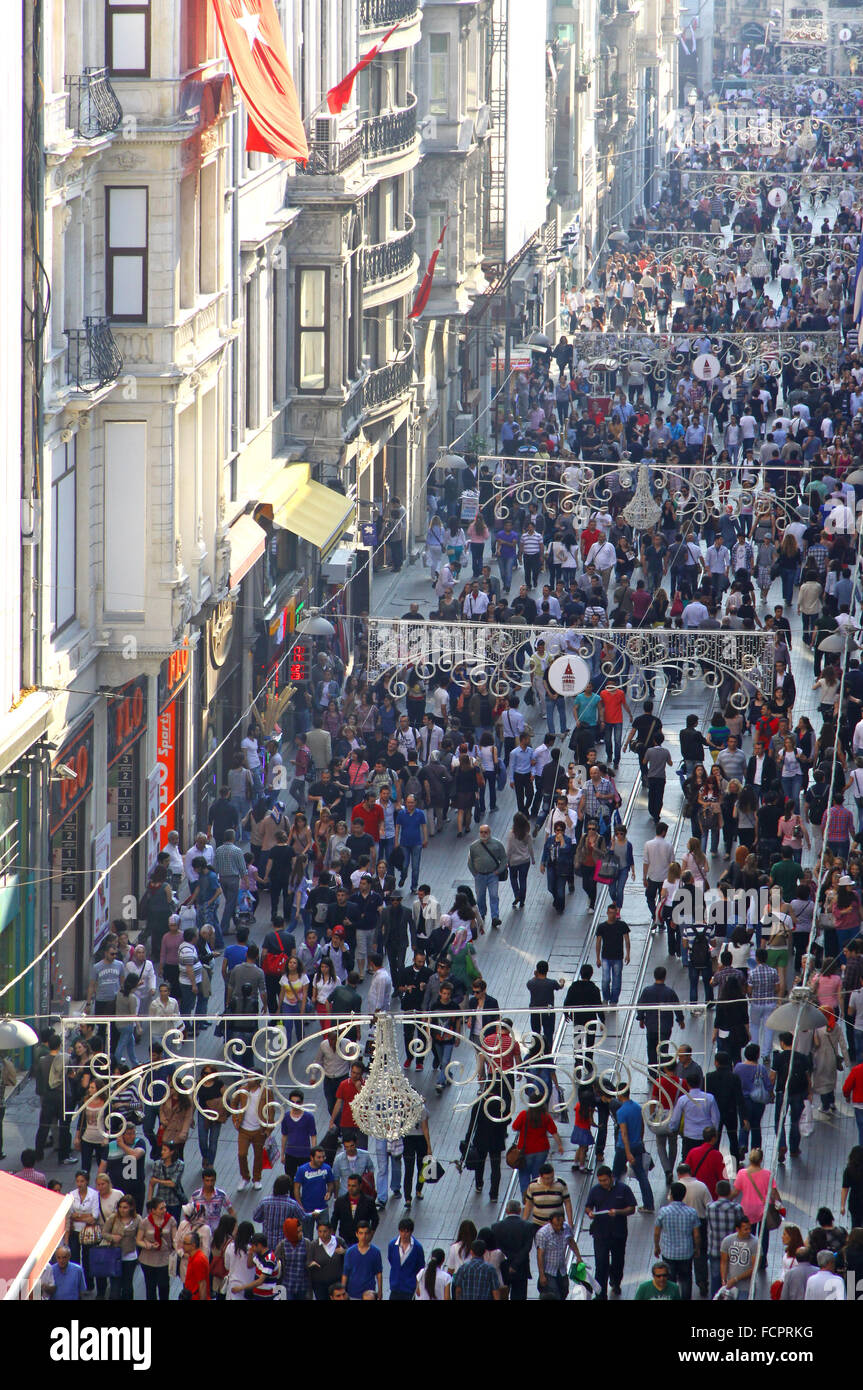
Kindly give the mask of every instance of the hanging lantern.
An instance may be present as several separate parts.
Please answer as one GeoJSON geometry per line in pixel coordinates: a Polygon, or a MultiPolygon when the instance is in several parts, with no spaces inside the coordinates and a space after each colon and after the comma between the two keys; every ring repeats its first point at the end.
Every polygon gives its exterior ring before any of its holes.
{"type": "Polygon", "coordinates": [[[754,277],[767,279],[770,274],[770,267],[767,257],[764,243],[763,234],[758,234],[749,265],[749,272],[754,277]]]}
{"type": "Polygon", "coordinates": [[[649,467],[641,463],[638,468],[636,487],[633,497],[623,510],[622,514],[628,523],[637,531],[651,530],[661,516],[661,509],[652,494],[650,487],[649,467]]]}
{"type": "Polygon", "coordinates": [[[796,147],[802,155],[807,156],[812,154],[816,148],[817,140],[815,135],[812,130],[810,118],[807,116],[804,120],[801,130],[796,141],[796,147]]]}
{"type": "Polygon", "coordinates": [[[424,1100],[410,1085],[404,1076],[396,1047],[393,1015],[381,1012],[376,1018],[375,1025],[373,1059],[365,1083],[351,1105],[352,1113],[361,1132],[380,1139],[395,1140],[409,1132],[418,1122],[422,1114],[424,1100]]]}

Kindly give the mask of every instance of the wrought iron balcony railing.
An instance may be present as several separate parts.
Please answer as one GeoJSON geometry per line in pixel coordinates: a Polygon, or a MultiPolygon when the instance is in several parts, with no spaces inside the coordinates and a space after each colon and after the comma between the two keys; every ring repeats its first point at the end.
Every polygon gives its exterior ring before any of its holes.
{"type": "Polygon", "coordinates": [[[400,234],[387,242],[373,245],[365,249],[363,255],[363,285],[372,286],[400,276],[410,269],[414,257],[415,225],[412,218],[408,217],[409,226],[400,234]]]}
{"type": "Polygon", "coordinates": [[[114,339],[109,320],[104,317],[89,316],[85,318],[83,327],[64,331],[67,339],[67,384],[80,391],[96,391],[118,378],[123,368],[123,358],[114,339]]]}
{"type": "Polygon", "coordinates": [[[410,104],[406,107],[366,119],[362,127],[363,147],[363,154],[366,159],[373,159],[396,153],[410,146],[415,139],[417,128],[417,98],[412,92],[409,96],[410,104]]]}
{"type": "Polygon", "coordinates": [[[309,158],[304,170],[305,174],[336,175],[343,173],[359,161],[363,153],[363,136],[361,131],[357,131],[349,140],[341,141],[313,140],[309,142],[309,158]]]}
{"type": "Polygon", "coordinates": [[[65,80],[69,104],[68,124],[79,138],[87,140],[94,139],[118,129],[124,113],[111,84],[105,67],[88,67],[79,75],[67,75],[65,80]]]}
{"type": "Polygon", "coordinates": [[[411,18],[417,14],[419,9],[418,0],[360,0],[360,27],[367,29],[390,25],[411,18]]]}
{"type": "Polygon", "coordinates": [[[402,356],[384,366],[371,371],[363,383],[363,410],[370,410],[385,404],[401,395],[411,386],[414,376],[414,345],[412,341],[409,350],[402,356]]]}

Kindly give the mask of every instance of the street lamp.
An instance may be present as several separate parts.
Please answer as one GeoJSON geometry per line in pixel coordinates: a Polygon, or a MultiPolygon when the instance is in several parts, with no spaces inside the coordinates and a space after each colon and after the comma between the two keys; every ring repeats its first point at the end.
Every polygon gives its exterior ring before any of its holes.
{"type": "Polygon", "coordinates": [[[335,633],[335,628],[321,613],[320,609],[310,609],[308,615],[302,622],[298,630],[298,635],[305,637],[333,637],[335,633]]]}
{"type": "Polygon", "coordinates": [[[12,1050],[22,1047],[34,1046],[38,1041],[38,1035],[29,1025],[17,1019],[7,1016],[0,1019],[0,1051],[12,1050]]]}

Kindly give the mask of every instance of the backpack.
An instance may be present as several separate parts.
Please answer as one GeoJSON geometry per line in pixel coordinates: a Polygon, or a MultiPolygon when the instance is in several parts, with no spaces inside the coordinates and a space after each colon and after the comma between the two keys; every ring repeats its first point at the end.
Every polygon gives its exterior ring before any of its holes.
{"type": "Polygon", "coordinates": [[[698,931],[689,949],[689,963],[696,967],[705,967],[711,964],[710,946],[706,933],[698,931]]]}
{"type": "Polygon", "coordinates": [[[414,796],[416,800],[417,806],[421,805],[423,798],[423,786],[418,776],[407,776],[404,782],[404,786],[403,790],[405,799],[410,795],[414,796]]]}
{"type": "Polygon", "coordinates": [[[810,789],[806,799],[808,804],[808,819],[810,824],[819,826],[826,808],[830,792],[830,787],[826,786],[822,789],[813,785],[810,789]]]}
{"type": "Polygon", "coordinates": [[[263,959],[262,968],[266,976],[280,976],[286,967],[288,956],[278,930],[274,932],[280,950],[276,952],[265,952],[263,959]]]}

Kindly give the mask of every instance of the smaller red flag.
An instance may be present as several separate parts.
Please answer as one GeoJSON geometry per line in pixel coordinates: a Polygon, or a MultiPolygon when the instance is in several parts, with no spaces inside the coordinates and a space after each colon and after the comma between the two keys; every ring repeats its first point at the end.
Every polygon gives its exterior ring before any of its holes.
{"type": "Polygon", "coordinates": [[[418,289],[413,306],[408,317],[414,319],[419,317],[424,311],[430,296],[436,265],[444,241],[449,219],[447,219],[442,229],[437,245],[430,258],[427,269],[418,289]]]}
{"type": "Polygon", "coordinates": [[[374,45],[345,76],[332,88],[327,93],[327,102],[329,110],[332,114],[339,114],[349,102],[354,82],[359,73],[372,62],[387,41],[400,25],[402,21],[398,21],[384,35],[378,44],[374,45]]]}

